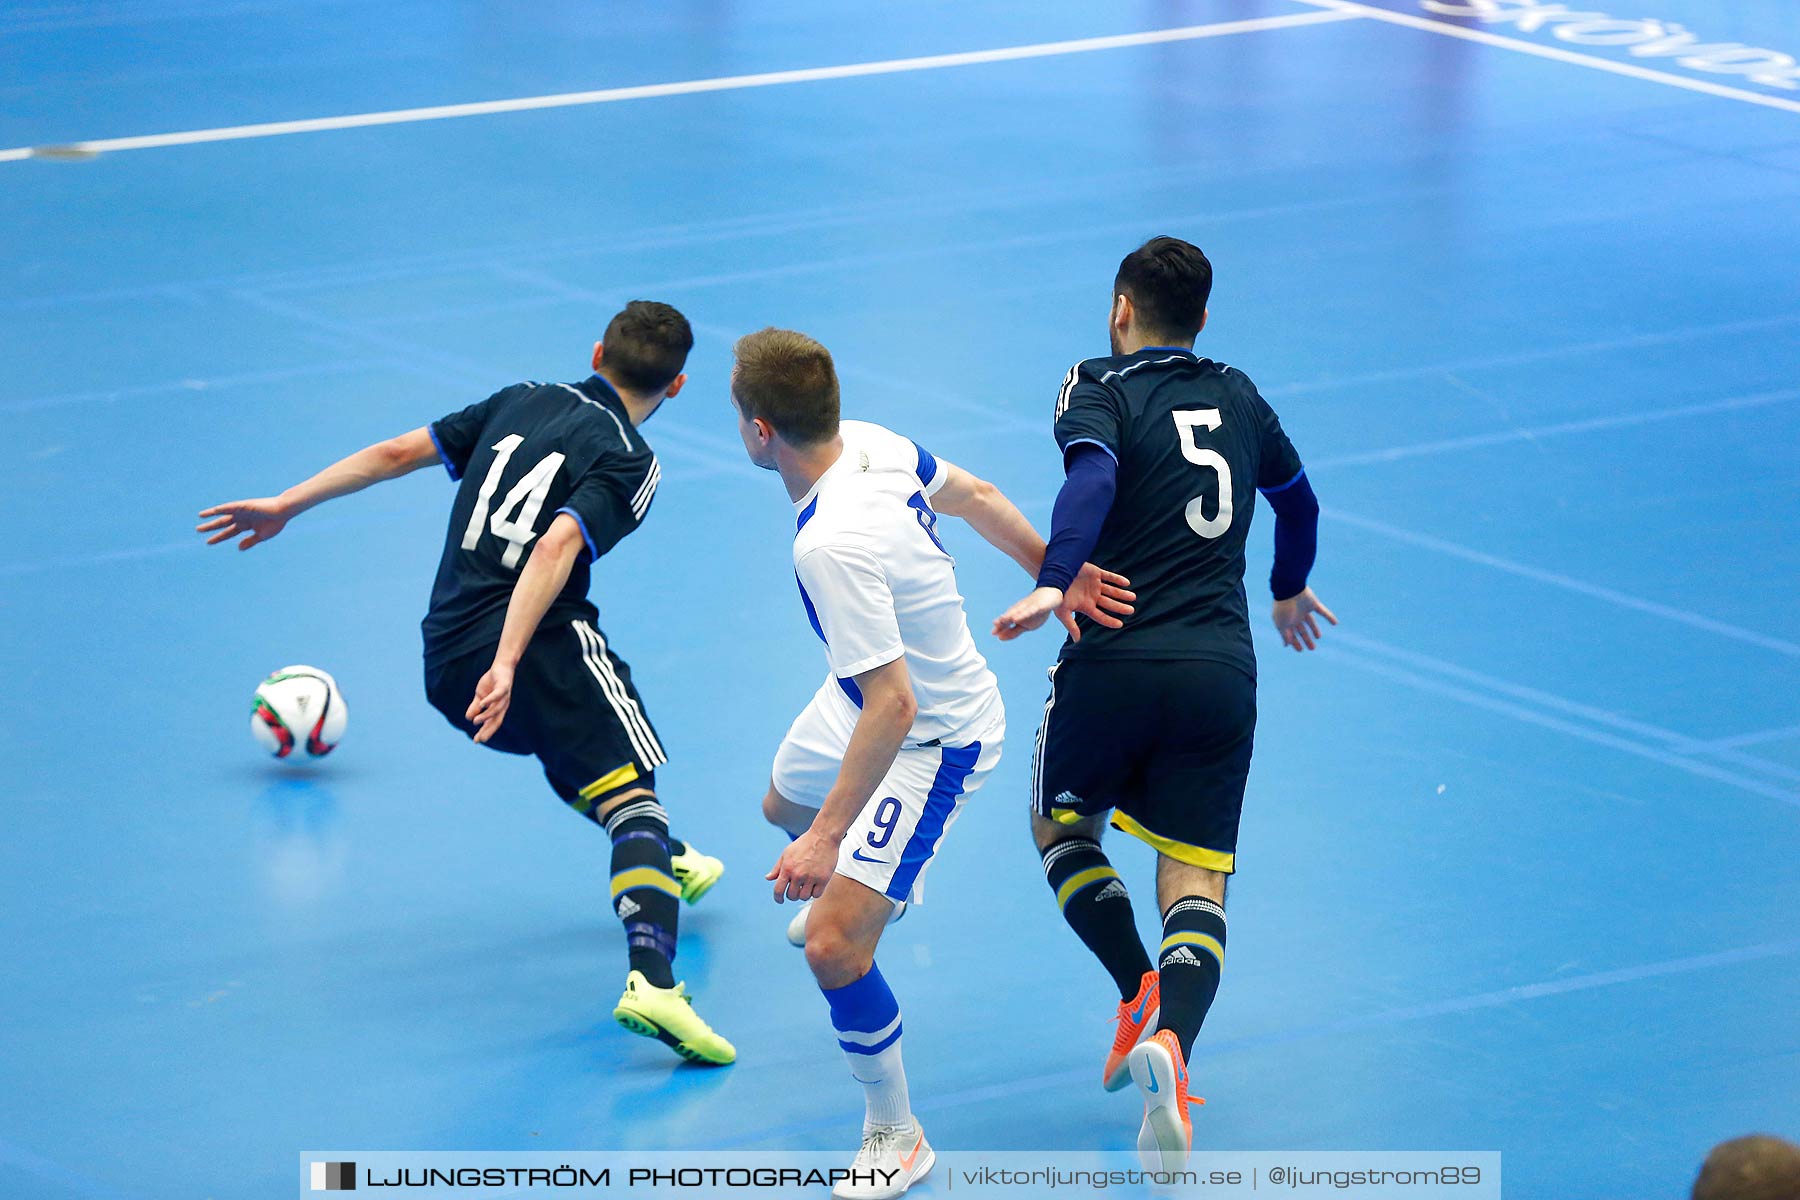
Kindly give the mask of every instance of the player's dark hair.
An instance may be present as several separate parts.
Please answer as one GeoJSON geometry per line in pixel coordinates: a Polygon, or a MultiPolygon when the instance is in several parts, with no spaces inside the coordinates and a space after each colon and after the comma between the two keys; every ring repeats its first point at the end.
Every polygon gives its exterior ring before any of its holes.
{"type": "Polygon", "coordinates": [[[1127,255],[1120,264],[1114,283],[1114,296],[1122,294],[1130,298],[1140,331],[1175,340],[1190,341],[1203,324],[1213,279],[1211,262],[1196,246],[1176,238],[1158,235],[1127,255]]]}
{"type": "Polygon", "coordinates": [[[804,448],[828,441],[838,433],[840,414],[840,388],[830,353],[822,344],[802,333],[770,327],[741,337],[733,347],[737,364],[731,390],[744,417],[763,419],[792,446],[804,448]]]}
{"type": "Polygon", "coordinates": [[[1779,1200],[1800,1195],[1800,1146],[1771,1135],[1757,1134],[1722,1142],[1710,1152],[1692,1189],[1693,1200],[1779,1200]]]}
{"type": "Polygon", "coordinates": [[[639,393],[660,393],[681,373],[694,340],[689,322],[680,312],[668,304],[634,299],[608,323],[602,339],[604,350],[601,369],[606,378],[621,388],[639,393]]]}

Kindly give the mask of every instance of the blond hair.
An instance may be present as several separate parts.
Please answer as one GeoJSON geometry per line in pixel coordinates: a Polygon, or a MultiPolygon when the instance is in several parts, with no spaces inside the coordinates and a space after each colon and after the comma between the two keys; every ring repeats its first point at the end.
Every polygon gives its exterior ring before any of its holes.
{"type": "Polygon", "coordinates": [[[737,365],[731,390],[744,417],[764,420],[791,445],[803,448],[826,442],[837,435],[840,416],[840,389],[831,355],[821,343],[799,332],[768,327],[740,338],[733,347],[737,365]]]}

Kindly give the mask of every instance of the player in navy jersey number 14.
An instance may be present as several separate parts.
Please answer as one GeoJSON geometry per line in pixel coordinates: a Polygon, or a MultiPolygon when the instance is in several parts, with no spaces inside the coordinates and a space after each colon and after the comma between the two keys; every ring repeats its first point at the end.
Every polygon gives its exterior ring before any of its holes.
{"type": "Polygon", "coordinates": [[[1213,271],[1204,254],[1185,241],[1156,237],[1123,259],[1113,285],[1109,357],[1084,360],[1068,371],[1055,404],[1054,432],[1066,469],[1038,588],[995,621],[995,634],[1005,640],[1042,624],[1087,558],[1130,576],[1141,597],[1134,617],[1120,628],[1093,628],[1066,643],[1053,670],[1032,773],[1033,830],[1048,882],[1067,921],[1111,975],[1120,993],[1118,1028],[1101,1080],[1109,1091],[1137,1082],[1146,1105],[1137,1143],[1148,1170],[1175,1170],[1192,1149],[1186,1063],[1219,983],[1226,941],[1225,882],[1235,868],[1238,828],[1256,721],[1256,668],[1244,589],[1245,545],[1258,492],[1276,512],[1273,620],[1286,646],[1310,651],[1333,615],[1306,586],[1316,548],[1317,503],[1298,457],[1275,414],[1242,371],[1195,355],[1194,340],[1205,324],[1213,271]],[[1158,850],[1157,889],[1164,934],[1154,968],[1136,931],[1128,892],[1099,845],[1109,813],[1112,825],[1158,850]]]}
{"type": "MultiPolygon", "coordinates": [[[[883,930],[904,903],[918,901],[924,873],[966,800],[991,772],[1000,755],[1005,716],[996,682],[971,638],[951,559],[937,531],[938,512],[959,516],[1033,575],[1041,568],[1045,542],[998,490],[897,434],[867,422],[840,421],[838,381],[831,356],[819,342],[793,331],[766,329],[738,340],[731,394],[745,448],[754,464],[779,473],[794,506],[796,528],[792,556],[802,607],[826,651],[829,675],[777,750],[764,815],[793,838],[770,873],[776,902],[817,900],[791,928],[828,1003],[835,1034],[866,1100],[862,1148],[833,1195],[869,1199],[898,1196],[931,1169],[933,1153],[911,1111],[902,1060],[900,1007],[873,959],[883,930]]],[[[1096,626],[1114,626],[1132,610],[1124,579],[1078,563],[1057,610],[1072,630],[1076,612],[1096,626]]]]}
{"type": "Polygon", "coordinates": [[[278,496],[219,505],[201,513],[210,545],[239,537],[244,550],[276,536],[292,518],[323,502],[440,462],[459,484],[427,617],[423,623],[427,697],[446,718],[475,741],[508,753],[535,756],[560,799],[607,831],[612,842],[610,904],[626,930],[630,972],[614,1018],[633,1032],[657,1038],[688,1060],[719,1065],[735,1060],[735,1050],[697,1015],[672,973],[679,901],[696,902],[724,871],[720,862],[673,838],[655,790],[654,772],[667,758],[625,664],[607,644],[587,595],[591,566],[646,518],[662,469],[638,427],[681,390],[692,334],[687,320],[669,305],[635,300],[612,319],[593,353],[594,374],[580,383],[517,383],[477,404],[344,459],[278,496]]]}

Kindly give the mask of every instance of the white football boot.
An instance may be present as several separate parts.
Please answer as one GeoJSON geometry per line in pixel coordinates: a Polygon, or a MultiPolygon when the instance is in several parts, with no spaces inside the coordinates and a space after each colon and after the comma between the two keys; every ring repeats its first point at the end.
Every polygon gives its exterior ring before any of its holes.
{"type": "Polygon", "coordinates": [[[903,1125],[874,1125],[865,1130],[861,1148],[850,1169],[850,1177],[835,1185],[831,1194],[837,1200],[894,1200],[929,1173],[935,1162],[935,1155],[915,1118],[903,1125]]]}

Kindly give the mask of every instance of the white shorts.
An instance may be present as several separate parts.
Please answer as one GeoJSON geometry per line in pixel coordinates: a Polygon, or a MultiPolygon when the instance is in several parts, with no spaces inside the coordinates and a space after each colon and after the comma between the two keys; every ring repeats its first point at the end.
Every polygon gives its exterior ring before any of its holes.
{"type": "MultiPolygon", "coordinates": [[[[966,799],[980,787],[1000,759],[1004,734],[1004,713],[996,704],[999,715],[978,738],[963,746],[903,746],[886,776],[841,842],[836,871],[896,901],[922,902],[922,877],[966,799]]],[[[833,696],[835,685],[828,683],[794,722],[776,754],[771,780],[778,794],[794,803],[817,810],[837,779],[855,722],[833,696]]]]}

